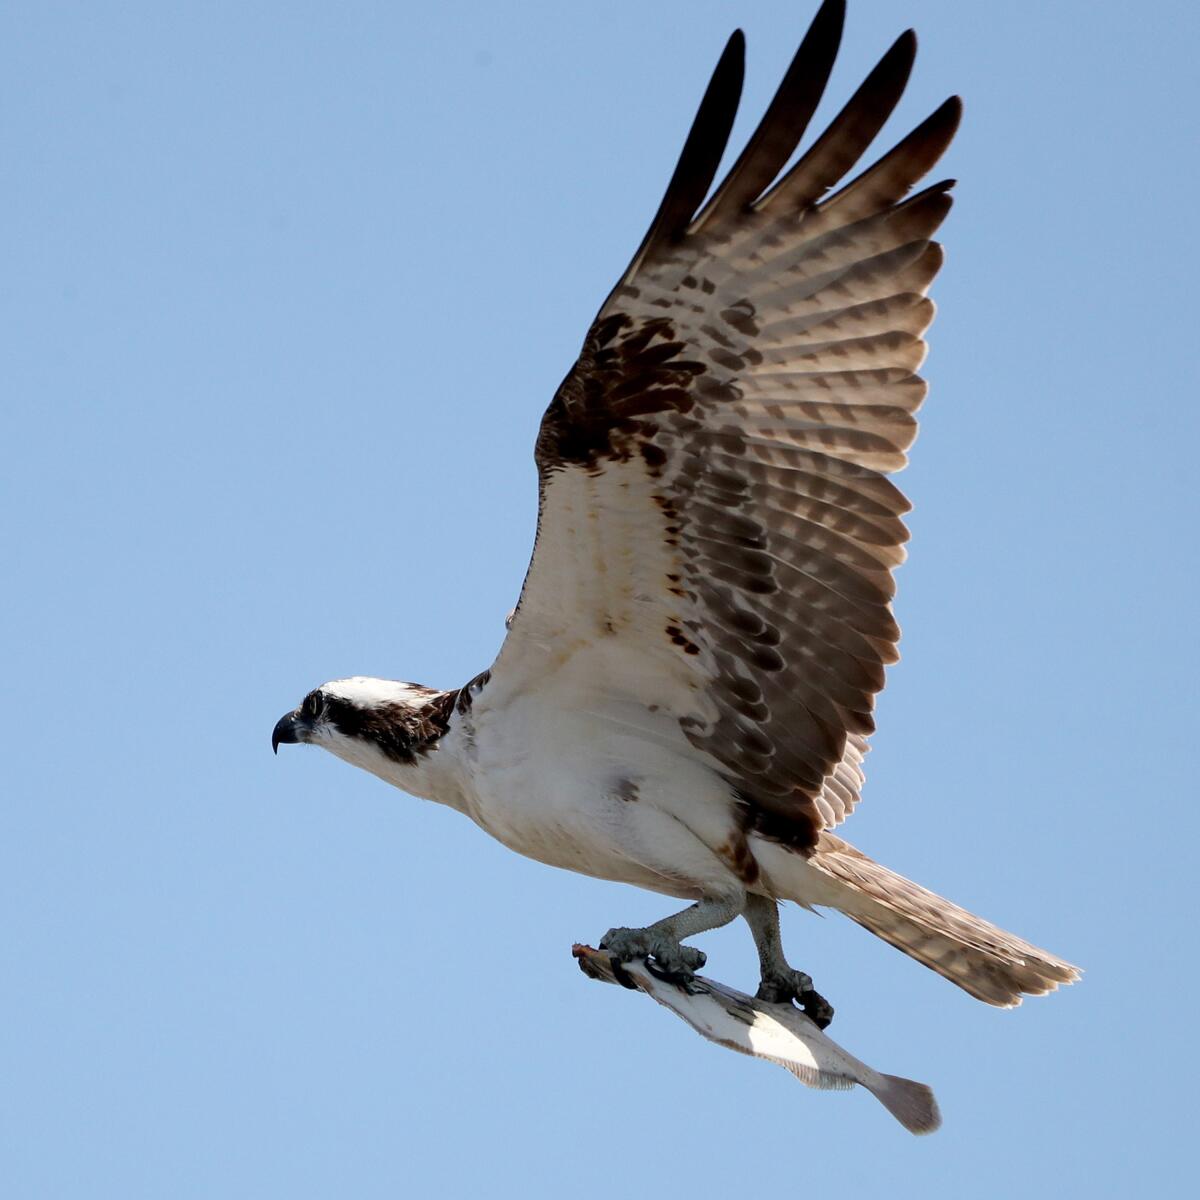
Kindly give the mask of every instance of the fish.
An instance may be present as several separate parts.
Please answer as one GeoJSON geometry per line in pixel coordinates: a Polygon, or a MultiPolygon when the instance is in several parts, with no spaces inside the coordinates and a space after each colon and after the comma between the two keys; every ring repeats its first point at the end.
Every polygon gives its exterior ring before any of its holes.
{"type": "Polygon", "coordinates": [[[940,1111],[932,1089],[924,1083],[874,1070],[836,1043],[796,1006],[763,1001],[705,976],[695,975],[684,983],[661,973],[649,959],[621,962],[607,952],[577,943],[571,951],[587,977],[644,993],[676,1015],[707,1040],[728,1049],[781,1066],[807,1087],[824,1090],[846,1090],[858,1085],[870,1092],[905,1129],[916,1135],[932,1133],[942,1125],[940,1111]]]}

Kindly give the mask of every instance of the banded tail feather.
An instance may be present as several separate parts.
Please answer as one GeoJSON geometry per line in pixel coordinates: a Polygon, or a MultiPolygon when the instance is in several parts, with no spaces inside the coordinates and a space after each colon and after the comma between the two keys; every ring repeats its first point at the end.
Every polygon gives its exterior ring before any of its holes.
{"type": "Polygon", "coordinates": [[[1001,1007],[1015,1007],[1024,995],[1042,995],[1081,978],[1081,969],[977,916],[878,863],[842,839],[824,831],[808,863],[834,884],[828,903],[865,928],[982,1001],[1001,1007]]]}

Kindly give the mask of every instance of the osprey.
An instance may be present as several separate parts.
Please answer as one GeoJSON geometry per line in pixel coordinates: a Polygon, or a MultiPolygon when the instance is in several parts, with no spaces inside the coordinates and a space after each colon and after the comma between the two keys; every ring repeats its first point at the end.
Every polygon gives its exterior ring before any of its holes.
{"type": "Polygon", "coordinates": [[[684,940],[743,916],[759,948],[762,1000],[798,1004],[823,1027],[833,1010],[781,950],[778,901],[834,908],[983,1001],[1006,1007],[1079,978],[1078,969],[886,869],[831,832],[858,804],[874,704],[900,635],[891,610],[893,571],[904,558],[906,500],[887,477],[904,465],[926,386],[917,374],[934,308],[925,294],[943,259],[933,235],[950,208],[951,179],[908,194],[945,151],[959,123],[961,101],[952,97],[870,168],[842,183],[899,101],[915,57],[915,34],[902,34],[823,133],[784,171],[821,98],[841,39],[844,0],[825,0],[745,150],[706,201],[739,105],[745,38],[735,31],[719,60],[651,228],[588,331],[579,356],[546,410],[536,442],[540,505],[534,553],[502,647],[491,669],[454,691],[359,676],[323,684],[276,724],[272,743],[312,743],[410,793],[454,807],[514,851],[552,865],[692,902],[647,928],[613,928],[599,943],[621,961],[652,956],[658,970],[686,979],[706,958],[684,940]]]}

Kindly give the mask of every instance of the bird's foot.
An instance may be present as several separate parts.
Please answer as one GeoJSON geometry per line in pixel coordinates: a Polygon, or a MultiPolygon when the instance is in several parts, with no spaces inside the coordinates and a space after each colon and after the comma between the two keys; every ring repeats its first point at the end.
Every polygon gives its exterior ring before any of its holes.
{"type": "Polygon", "coordinates": [[[600,949],[607,952],[620,962],[653,957],[655,973],[673,983],[687,985],[694,977],[694,972],[704,966],[707,956],[700,950],[683,945],[679,941],[651,928],[613,928],[606,933],[600,943],[600,949]]]}
{"type": "Polygon", "coordinates": [[[768,1003],[785,1004],[795,1001],[819,1029],[824,1029],[831,1023],[834,1013],[833,1007],[814,989],[811,977],[804,972],[788,968],[764,975],[755,997],[768,1003]]]}

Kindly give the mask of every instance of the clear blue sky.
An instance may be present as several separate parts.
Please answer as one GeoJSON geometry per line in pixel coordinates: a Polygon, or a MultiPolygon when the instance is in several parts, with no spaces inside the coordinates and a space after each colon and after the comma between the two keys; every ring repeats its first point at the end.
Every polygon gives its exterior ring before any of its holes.
{"type": "MultiPolygon", "coordinates": [[[[713,1194],[956,1196],[1187,1190],[1195,1114],[1196,715],[1196,6],[854,0],[833,93],[839,103],[906,24],[922,38],[914,84],[889,132],[897,137],[952,91],[965,96],[966,120],[944,168],[962,181],[944,239],[923,431],[903,483],[916,504],[898,604],[906,654],[882,700],[865,801],[846,831],[871,854],[1088,968],[1084,984],[1009,1013],[985,1008],[841,919],[785,914],[789,951],[839,1007],[834,1034],[871,1064],[933,1083],[947,1120],[934,1139],[911,1140],[864,1094],[812,1094],[777,1070],[711,1048],[651,1004],[583,980],[568,955],[571,942],[663,915],[662,899],[520,861],[455,814],[416,801],[315,751],[270,756],[270,727],[314,683],[356,671],[455,686],[491,662],[526,565],[536,509],[530,447],[537,422],[597,306],[645,229],[723,39],[740,22],[749,34],[748,102],[735,141],[764,107],[816,3],[468,4],[63,4],[7,5],[0,40],[4,586],[0,606],[6,691],[0,845],[0,1189],[16,1197],[614,1196],[682,1178],[713,1194]]],[[[752,983],[753,947],[741,926],[705,939],[714,976],[752,983]]]]}

